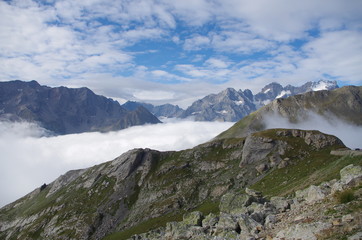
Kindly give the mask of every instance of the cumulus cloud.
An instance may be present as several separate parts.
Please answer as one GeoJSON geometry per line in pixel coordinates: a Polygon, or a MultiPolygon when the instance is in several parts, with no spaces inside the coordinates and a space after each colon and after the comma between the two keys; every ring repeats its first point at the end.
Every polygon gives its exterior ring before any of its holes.
{"type": "Polygon", "coordinates": [[[162,151],[187,149],[211,139],[221,132],[230,127],[233,123],[194,122],[190,121],[170,121],[163,124],[138,126],[115,132],[103,133],[88,133],[51,137],[44,137],[48,133],[34,124],[24,123],[18,123],[0,122],[0,147],[1,157],[0,180],[0,191],[1,195],[0,206],[2,206],[21,197],[44,183],[49,183],[68,170],[89,167],[115,158],[128,150],[135,148],[149,148],[162,151]]]}
{"type": "Polygon", "coordinates": [[[324,133],[336,136],[343,141],[346,146],[353,149],[356,148],[362,148],[362,127],[347,123],[341,120],[336,117],[331,115],[327,117],[324,117],[308,111],[306,119],[297,123],[290,123],[287,119],[283,117],[278,114],[274,114],[268,115],[263,119],[267,129],[276,128],[303,129],[301,130],[318,130],[324,133]]]}

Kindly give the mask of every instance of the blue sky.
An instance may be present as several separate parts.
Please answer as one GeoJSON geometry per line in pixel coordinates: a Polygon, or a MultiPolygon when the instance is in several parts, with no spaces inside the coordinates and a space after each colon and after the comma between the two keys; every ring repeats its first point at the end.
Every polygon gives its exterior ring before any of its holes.
{"type": "Polygon", "coordinates": [[[150,102],[157,104],[169,102],[185,107],[193,101],[210,93],[216,93],[228,87],[239,89],[250,88],[255,94],[265,85],[274,81],[283,84],[300,85],[308,81],[316,81],[320,79],[336,80],[342,85],[349,84],[362,85],[362,0],[306,0],[302,1],[286,0],[173,0],[91,0],[85,1],[63,0],[15,0],[0,2],[0,81],[6,81],[15,79],[28,80],[36,80],[42,84],[51,86],[88,87],[97,93],[121,100],[127,99],[150,102]]]}

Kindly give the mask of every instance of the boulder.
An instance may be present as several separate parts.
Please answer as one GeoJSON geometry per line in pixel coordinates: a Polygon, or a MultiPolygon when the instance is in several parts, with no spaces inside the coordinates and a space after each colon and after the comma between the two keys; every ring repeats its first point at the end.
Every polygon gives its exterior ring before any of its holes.
{"type": "Polygon", "coordinates": [[[352,164],[350,165],[349,165],[340,170],[341,180],[342,183],[346,185],[353,185],[361,181],[362,181],[362,166],[355,166],[352,164]]]}
{"type": "Polygon", "coordinates": [[[202,226],[206,228],[211,228],[215,226],[218,222],[219,221],[219,217],[212,213],[211,213],[205,217],[202,221],[202,226]]]}
{"type": "Polygon", "coordinates": [[[239,214],[246,213],[247,211],[246,207],[250,205],[252,202],[256,201],[255,197],[251,196],[247,194],[233,193],[229,192],[222,196],[219,207],[221,212],[226,213],[239,214]]]}
{"type": "Polygon", "coordinates": [[[274,206],[278,212],[285,212],[287,208],[288,210],[290,207],[289,201],[287,200],[283,197],[271,197],[270,202],[270,204],[274,206]]]}
{"type": "Polygon", "coordinates": [[[249,216],[245,215],[241,215],[237,218],[240,231],[240,235],[253,235],[259,233],[262,229],[262,225],[253,219],[249,216]]]}
{"type": "Polygon", "coordinates": [[[201,226],[203,218],[204,218],[202,213],[198,211],[195,211],[184,215],[183,218],[183,224],[185,224],[187,226],[201,226]]]}

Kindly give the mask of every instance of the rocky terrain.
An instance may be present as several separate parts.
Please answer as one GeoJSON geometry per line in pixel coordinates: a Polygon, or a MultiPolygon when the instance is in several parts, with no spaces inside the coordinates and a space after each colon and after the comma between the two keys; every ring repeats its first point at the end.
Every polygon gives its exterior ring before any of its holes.
{"type": "MultiPolygon", "coordinates": [[[[258,192],[244,207],[253,208],[261,210],[271,196],[287,196],[312,184],[318,185],[322,182],[335,178],[340,169],[350,164],[361,165],[361,156],[340,156],[330,155],[331,151],[345,147],[338,138],[315,131],[275,129],[256,133],[244,138],[233,138],[208,142],[192,149],[176,152],[161,152],[148,149],[135,149],[124,154],[115,160],[86,169],[70,171],[50,184],[41,186],[26,196],[0,210],[0,239],[103,239],[126,239],[134,235],[164,226],[175,230],[178,225],[170,222],[182,220],[183,215],[199,210],[205,218],[212,213],[218,221],[210,219],[211,224],[222,229],[220,221],[227,230],[231,221],[235,221],[236,235],[241,233],[240,219],[226,215],[223,221],[223,213],[234,214],[222,205],[229,202],[239,205],[244,192],[258,191],[265,195],[265,200],[258,192]],[[254,189],[249,191],[244,188],[254,189]]],[[[277,218],[282,212],[271,210],[277,218]]],[[[262,227],[266,220],[260,220],[258,226],[262,227]]],[[[172,239],[184,239],[173,237],[172,239]]]]}
{"type": "Polygon", "coordinates": [[[160,123],[160,121],[146,109],[142,107],[130,111],[124,108],[117,102],[105,97],[97,95],[87,88],[79,88],[75,89],[63,87],[59,87],[53,88],[39,85],[36,81],[27,82],[17,81],[12,81],[8,82],[0,82],[0,118],[13,121],[24,121],[35,122],[56,134],[65,134],[86,132],[93,131],[107,131],[118,130],[136,125],[141,125],[147,123],[160,123]]]}
{"type": "Polygon", "coordinates": [[[228,193],[222,196],[219,204],[220,214],[211,213],[205,216],[202,212],[196,211],[185,214],[181,222],[168,222],[165,227],[156,229],[146,233],[135,235],[130,239],[206,239],[273,239],[277,240],[288,239],[339,239],[346,237],[351,240],[357,240],[362,238],[362,217],[361,213],[362,193],[362,166],[349,165],[340,170],[340,180],[334,179],[323,183],[318,186],[312,185],[305,189],[296,191],[291,197],[281,197],[275,196],[268,199],[263,197],[261,193],[247,188],[244,193],[228,193]]]}

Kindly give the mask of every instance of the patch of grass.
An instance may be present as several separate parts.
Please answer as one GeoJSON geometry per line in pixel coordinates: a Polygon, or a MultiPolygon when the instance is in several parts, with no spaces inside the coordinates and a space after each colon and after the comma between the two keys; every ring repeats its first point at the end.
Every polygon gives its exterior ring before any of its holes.
{"type": "Polygon", "coordinates": [[[338,202],[338,203],[343,204],[348,203],[354,200],[355,199],[354,192],[352,189],[347,189],[347,190],[340,192],[336,193],[335,196],[335,197],[338,202]]]}
{"type": "Polygon", "coordinates": [[[136,234],[141,234],[160,227],[165,227],[167,222],[176,221],[182,221],[182,219],[184,212],[181,211],[177,213],[172,213],[162,216],[150,219],[139,224],[133,227],[132,227],[120,232],[116,232],[105,237],[103,240],[123,240],[127,239],[136,234]]]}
{"type": "Polygon", "coordinates": [[[215,214],[219,214],[220,211],[219,206],[219,202],[207,201],[206,201],[191,211],[198,211],[202,212],[204,216],[205,216],[211,213],[215,214]]]}
{"type": "Polygon", "coordinates": [[[284,168],[271,171],[262,179],[250,187],[256,190],[263,192],[264,195],[275,196],[284,196],[292,193],[297,190],[302,189],[312,184],[317,185],[324,181],[328,181],[332,179],[340,179],[339,171],[344,167],[350,164],[361,165],[361,156],[349,156],[343,157],[333,156],[329,154],[331,149],[330,148],[315,152],[311,152],[309,156],[304,159],[294,160],[292,164],[284,168]]]}

